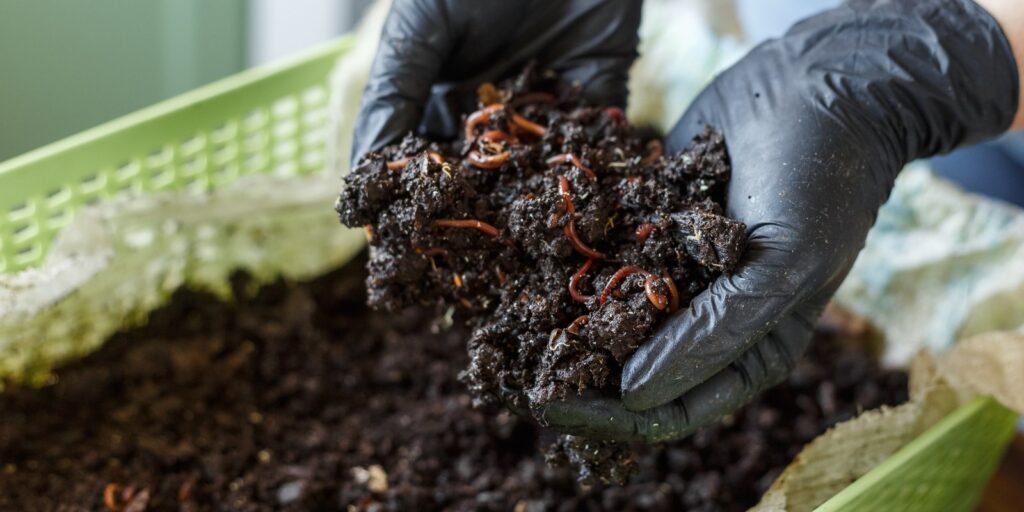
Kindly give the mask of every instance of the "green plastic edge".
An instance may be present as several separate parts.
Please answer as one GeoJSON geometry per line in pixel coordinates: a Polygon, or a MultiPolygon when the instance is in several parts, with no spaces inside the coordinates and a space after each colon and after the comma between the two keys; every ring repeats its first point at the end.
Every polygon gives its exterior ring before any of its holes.
{"type": "MultiPolygon", "coordinates": [[[[278,62],[244,71],[97,126],[0,163],[0,228],[6,222],[4,212],[28,200],[45,197],[47,193],[83,179],[96,172],[109,171],[122,163],[148,156],[140,153],[126,153],[124,148],[144,148],[148,150],[166,145],[172,141],[182,142],[199,131],[214,128],[228,118],[250,110],[254,105],[296,93],[298,88],[314,83],[323,83],[338,57],[355,43],[353,36],[344,36],[278,62]]],[[[38,265],[41,260],[22,266],[8,266],[3,273],[16,272],[24,268],[38,265]]]]}
{"type": "MultiPolygon", "coordinates": [[[[333,63],[333,59],[354,45],[354,39],[350,36],[345,36],[280,61],[243,71],[96,126],[4,161],[0,161],[0,180],[6,179],[6,174],[44,163],[47,159],[52,158],[110,136],[122,134],[128,129],[184,111],[193,109],[203,103],[222,95],[252,86],[264,86],[268,81],[292,76],[293,71],[308,66],[322,67],[333,63]]],[[[10,192],[10,189],[0,189],[0,193],[10,192]]]]}
{"type": "MultiPolygon", "coordinates": [[[[1018,414],[1002,405],[991,397],[986,396],[976,398],[970,402],[961,406],[907,444],[883,462],[842,490],[816,509],[815,512],[828,512],[854,510],[853,503],[883,484],[890,485],[901,477],[901,469],[912,463],[914,458],[921,452],[939,448],[947,435],[962,424],[991,409],[993,413],[999,415],[998,432],[992,427],[992,435],[999,435],[994,438],[992,446],[999,446],[998,453],[1002,453],[1014,435],[1018,414]]],[[[984,481],[987,481],[990,475],[984,475],[984,481]]],[[[980,488],[975,491],[980,493],[980,488]]]]}

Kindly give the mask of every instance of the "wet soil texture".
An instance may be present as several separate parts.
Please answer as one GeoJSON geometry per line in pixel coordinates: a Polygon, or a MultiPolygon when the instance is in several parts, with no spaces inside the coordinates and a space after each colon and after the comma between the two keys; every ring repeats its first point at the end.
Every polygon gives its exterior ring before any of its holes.
{"type": "Polygon", "coordinates": [[[337,207],[342,223],[365,228],[371,249],[368,284],[370,305],[391,312],[413,304],[442,304],[468,319],[473,331],[467,342],[471,360],[462,377],[478,403],[496,403],[504,390],[522,390],[524,395],[511,395],[517,407],[540,405],[589,388],[617,388],[623,363],[660,323],[706,288],[720,273],[731,271],[739,259],[745,238],[744,225],[723,215],[723,200],[730,169],[722,135],[708,127],[685,152],[669,155],[650,131],[631,127],[619,109],[583,105],[575,89],[560,85],[555,77],[529,69],[500,88],[485,85],[480,92],[480,110],[466,116],[463,134],[456,141],[432,142],[410,135],[401,142],[365,156],[346,179],[337,207]]]}
{"type": "Polygon", "coordinates": [[[843,336],[821,333],[789,379],[728,419],[685,440],[656,447],[635,447],[638,472],[629,485],[580,487],[570,469],[549,467],[539,453],[554,437],[527,421],[495,407],[474,408],[468,389],[456,379],[469,360],[464,348],[467,332],[457,325],[447,329],[430,322],[437,312],[417,307],[393,314],[366,310],[363,261],[304,285],[275,284],[238,303],[225,303],[195,292],[179,292],[169,306],[155,313],[147,326],[114,336],[100,351],[57,372],[52,384],[40,389],[10,389],[0,396],[0,511],[61,511],[472,510],[516,511],[637,510],[741,510],[755,503],[765,488],[801,446],[834,423],[852,417],[860,410],[905,400],[906,375],[881,370],[860,345],[843,336]]]}

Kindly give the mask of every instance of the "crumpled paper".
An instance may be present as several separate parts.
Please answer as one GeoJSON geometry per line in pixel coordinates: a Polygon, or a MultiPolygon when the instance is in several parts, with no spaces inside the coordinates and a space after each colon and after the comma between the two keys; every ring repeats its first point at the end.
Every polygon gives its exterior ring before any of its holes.
{"type": "Polygon", "coordinates": [[[53,364],[90,353],[115,331],[144,322],[149,312],[165,303],[172,293],[182,286],[198,287],[226,296],[230,293],[229,276],[238,269],[252,273],[255,283],[264,283],[279,276],[297,279],[313,277],[344,263],[364,245],[362,231],[343,229],[329,207],[335,196],[336,178],[322,175],[287,179],[255,175],[203,196],[169,193],[104,204],[82,211],[56,242],[43,266],[0,277],[0,379],[44,383],[53,364]]]}
{"type": "Polygon", "coordinates": [[[882,330],[888,343],[883,359],[889,365],[904,366],[923,346],[938,351],[947,349],[957,340],[992,330],[1014,330],[1024,333],[1024,210],[1011,205],[965,192],[931,173],[922,162],[910,166],[902,172],[888,202],[883,207],[851,272],[833,299],[882,330]]]}

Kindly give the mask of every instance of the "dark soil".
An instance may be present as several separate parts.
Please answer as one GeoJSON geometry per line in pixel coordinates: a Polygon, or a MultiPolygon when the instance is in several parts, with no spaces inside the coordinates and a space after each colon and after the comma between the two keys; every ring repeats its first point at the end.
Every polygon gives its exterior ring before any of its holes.
{"type": "Polygon", "coordinates": [[[145,326],[115,336],[98,352],[58,371],[53,383],[41,389],[10,389],[0,396],[0,511],[105,511],[104,496],[120,511],[293,510],[565,510],[740,510],[751,506],[801,446],[831,425],[869,408],[906,399],[906,375],[881,370],[860,344],[845,336],[823,331],[789,379],[725,421],[681,442],[635,449],[638,472],[629,485],[580,487],[569,469],[548,467],[538,451],[554,440],[531,423],[496,408],[477,408],[456,375],[468,364],[463,327],[430,325],[437,312],[417,307],[393,314],[368,311],[361,260],[345,269],[303,285],[274,284],[236,303],[224,303],[197,292],[182,291],[145,326]]]}
{"type": "MultiPolygon", "coordinates": [[[[591,388],[618,388],[623,363],[668,315],[685,306],[715,278],[737,265],[746,236],[744,225],[724,216],[724,192],[731,172],[722,135],[709,128],[695,138],[690,149],[675,155],[663,155],[662,142],[649,131],[628,125],[620,109],[589,106],[580,101],[577,89],[559,84],[556,77],[530,69],[498,89],[488,85],[480,89],[480,110],[466,117],[464,134],[456,141],[431,142],[410,135],[401,142],[364,156],[346,180],[336,208],[344,225],[366,228],[371,247],[368,284],[370,305],[393,312],[412,304],[438,304],[460,310],[474,330],[467,343],[471,358],[463,377],[478,404],[512,400],[515,407],[536,406],[591,388]],[[511,388],[524,394],[501,393],[511,388]]],[[[611,474],[597,471],[593,477],[606,480],[611,474]]]]}

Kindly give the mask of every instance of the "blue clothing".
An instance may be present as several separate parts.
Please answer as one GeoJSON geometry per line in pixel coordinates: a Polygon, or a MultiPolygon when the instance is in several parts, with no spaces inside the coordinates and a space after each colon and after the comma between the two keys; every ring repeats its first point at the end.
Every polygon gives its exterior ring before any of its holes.
{"type": "Polygon", "coordinates": [[[1021,163],[1024,159],[1021,153],[1024,148],[1020,140],[1013,141],[1002,139],[960,149],[948,155],[932,158],[931,165],[936,174],[955,182],[964,189],[972,192],[1001,200],[1024,207],[1024,167],[1021,163]]]}

